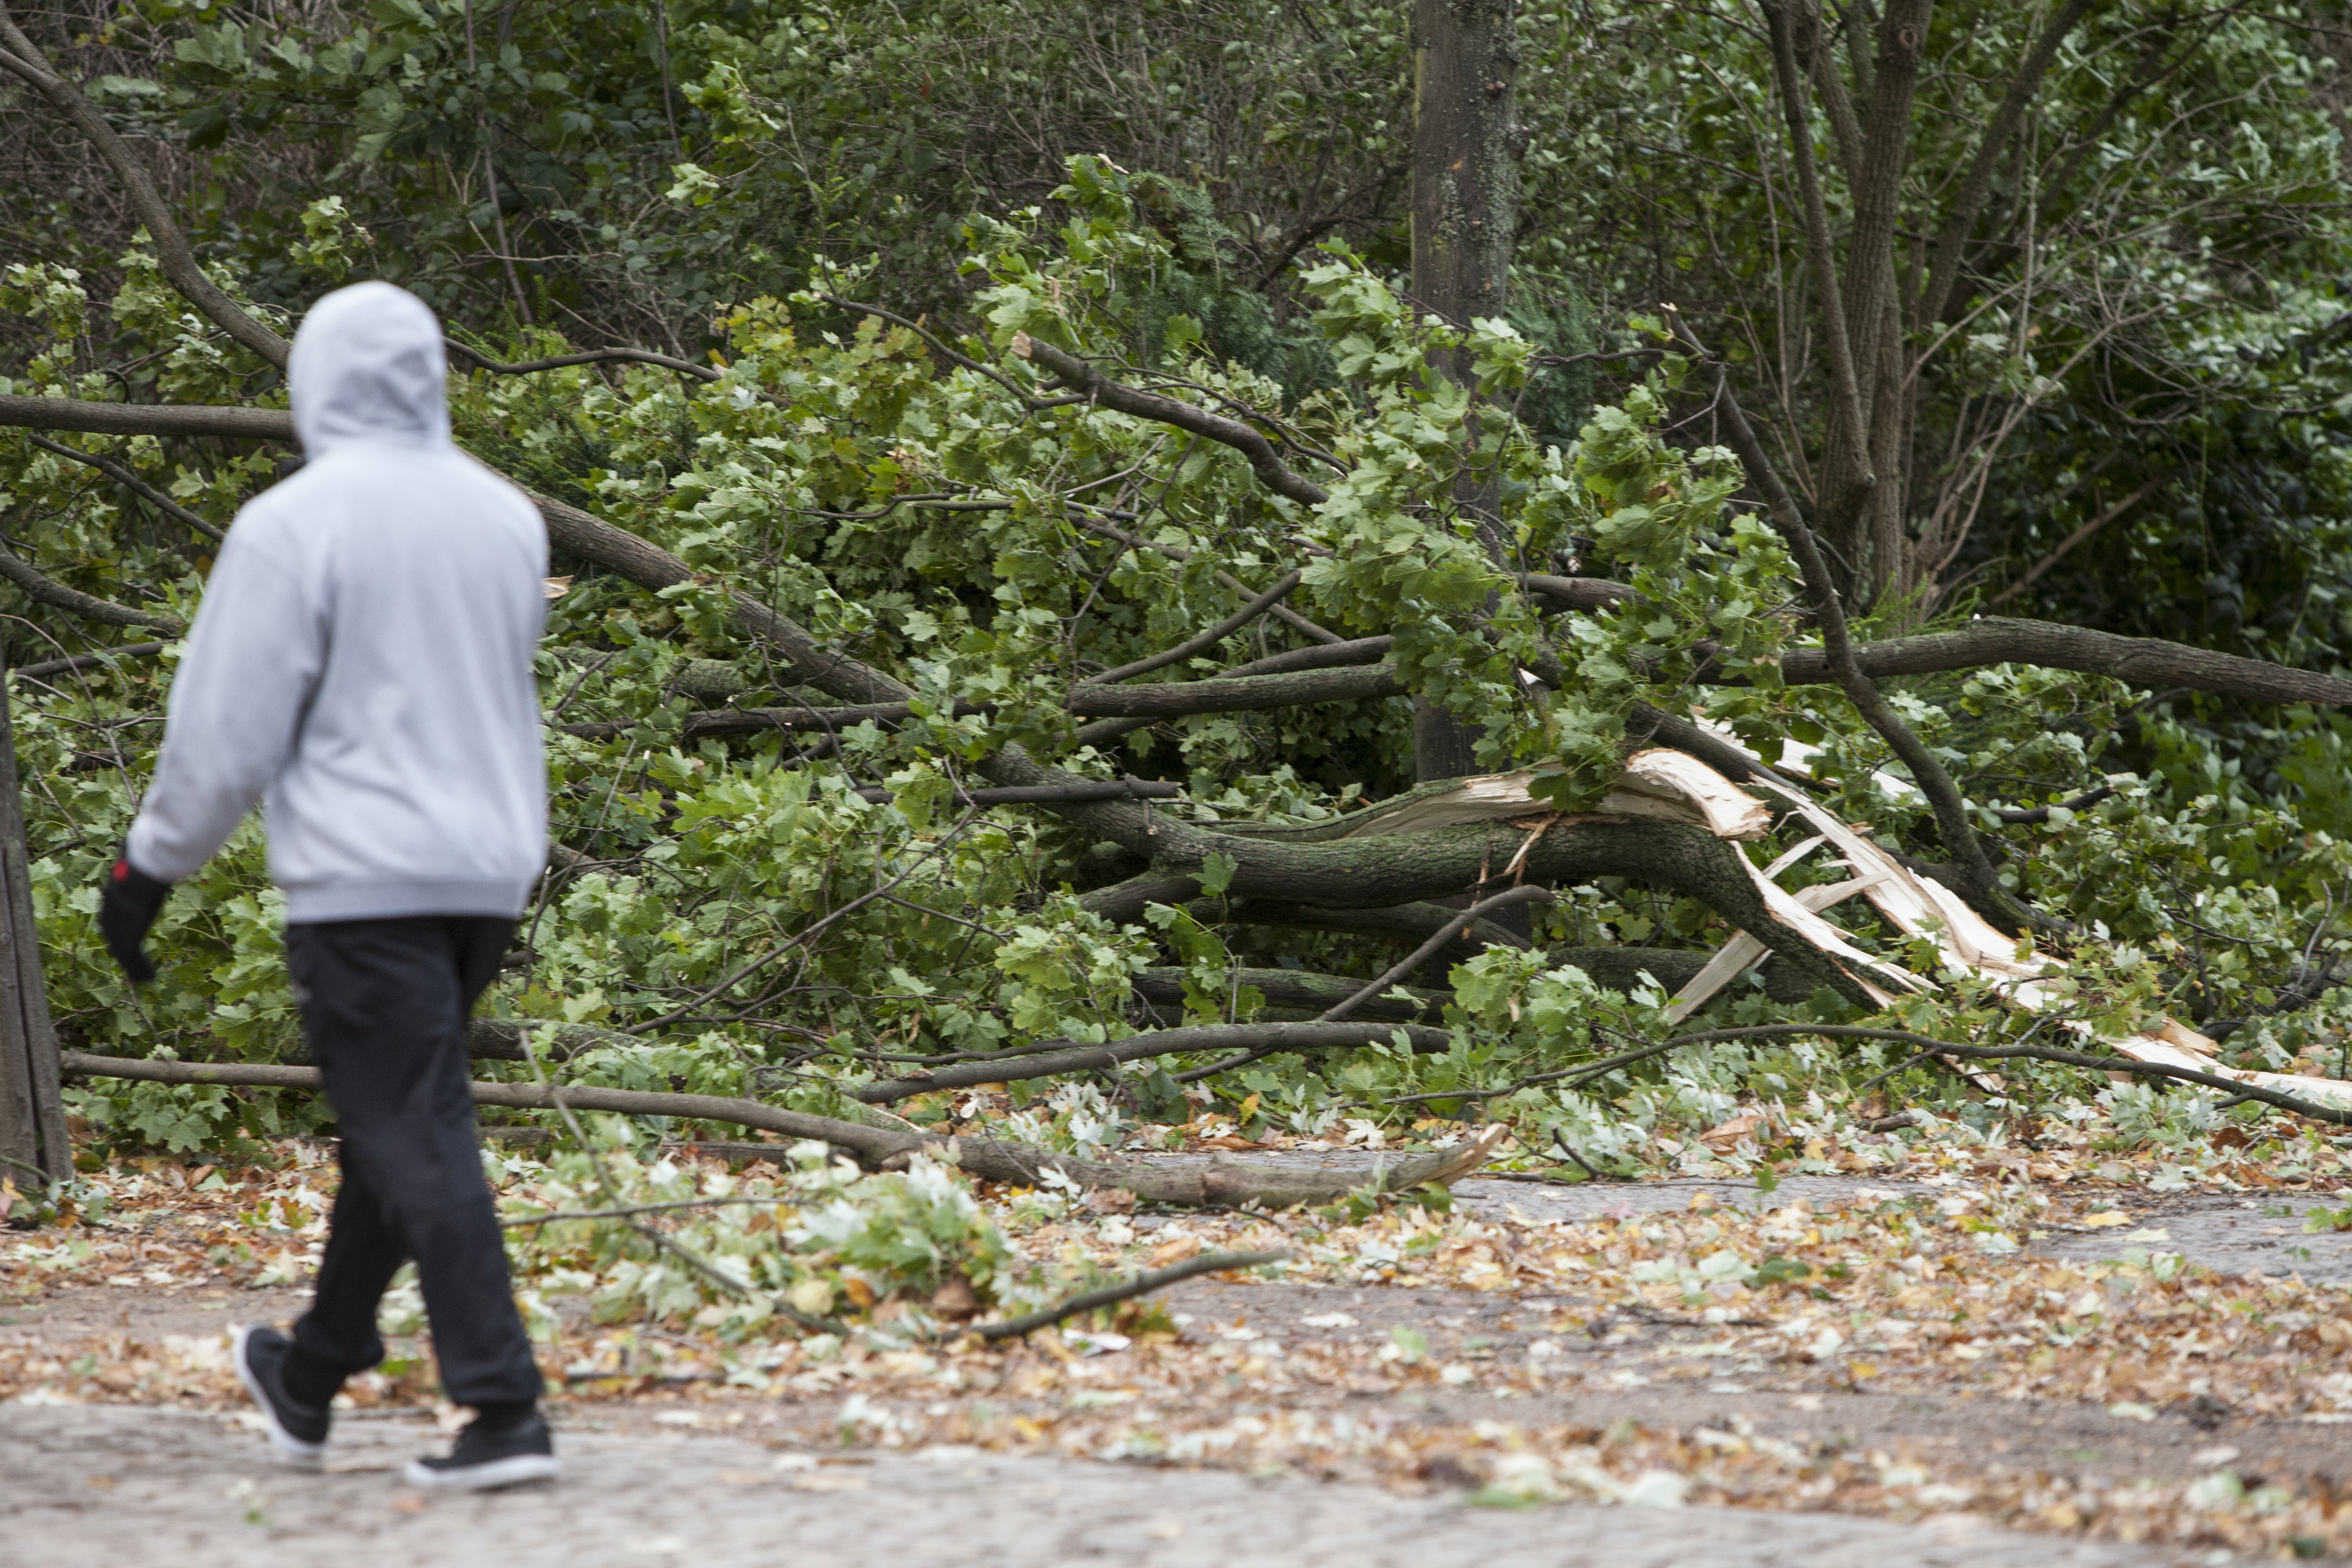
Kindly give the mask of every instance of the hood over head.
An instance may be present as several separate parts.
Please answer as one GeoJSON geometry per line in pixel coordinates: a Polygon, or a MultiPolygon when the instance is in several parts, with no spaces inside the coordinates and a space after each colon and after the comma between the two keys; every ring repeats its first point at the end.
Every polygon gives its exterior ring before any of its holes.
{"type": "Polygon", "coordinates": [[[373,440],[420,444],[446,444],[450,439],[446,397],[446,365],[442,329],[431,309],[413,294],[386,282],[370,281],[331,292],[315,304],[302,321],[292,346],[289,371],[292,416],[307,457],[314,460],[341,442],[373,440]]]}

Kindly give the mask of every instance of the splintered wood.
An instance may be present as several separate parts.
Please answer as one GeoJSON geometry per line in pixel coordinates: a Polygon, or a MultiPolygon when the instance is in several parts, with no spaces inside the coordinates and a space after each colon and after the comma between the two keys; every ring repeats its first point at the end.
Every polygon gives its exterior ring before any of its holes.
{"type": "MultiPolygon", "coordinates": [[[[1837,962],[1883,1005],[1894,998],[1880,981],[1917,993],[1937,989],[1934,980],[1863,952],[1822,913],[1854,896],[1865,897],[1905,936],[1932,942],[1945,967],[1982,977],[2020,1007],[2037,1011],[2057,999],[2042,980],[2063,971],[2060,962],[1994,929],[1951,890],[1913,873],[1871,841],[1866,825],[1845,824],[1792,786],[1759,772],[1752,782],[1780,799],[1815,834],[1763,869],[1750,868],[1768,907],[1782,922],[1837,962]],[[1853,875],[1845,882],[1786,892],[1773,880],[1824,844],[1832,849],[1853,875]]],[[[2068,1028],[2133,1060],[2193,1070],[2352,1109],[2352,1083],[2305,1074],[2285,1074],[2229,1067],[2216,1059],[2217,1043],[2168,1018],[2158,1030],[2117,1037],[2099,1035],[2084,1022],[2068,1028]]],[[[1764,804],[1687,754],[1651,751],[1628,760],[1628,779],[1638,772],[1644,790],[1683,789],[1687,815],[1726,838],[1753,838],[1746,819],[1725,806],[1726,798],[1739,797],[1762,811],[1764,804]],[[1677,758],[1671,766],[1648,760],[1663,755],[1677,758]],[[1717,826],[1737,821],[1741,831],[1717,826]]],[[[1748,932],[1737,933],[1676,995],[1669,1015],[1678,1020],[1694,1012],[1736,977],[1769,959],[1769,948],[1748,932]]]]}

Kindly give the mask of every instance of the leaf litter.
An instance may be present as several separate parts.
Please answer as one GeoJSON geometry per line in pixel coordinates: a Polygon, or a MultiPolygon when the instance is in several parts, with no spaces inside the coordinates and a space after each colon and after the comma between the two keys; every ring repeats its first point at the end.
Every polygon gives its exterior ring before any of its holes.
{"type": "MultiPolygon", "coordinates": [[[[2137,1219],[2163,1191],[2342,1193],[2347,1164],[2333,1145],[2307,1131],[2234,1146],[2116,1148],[2106,1130],[2081,1119],[2045,1125],[2028,1149],[1969,1139],[1953,1124],[1873,1136],[1845,1125],[1803,1135],[1803,1171],[1862,1176],[1846,1197],[1794,1199],[1761,1212],[1700,1194],[1685,1208],[1546,1219],[1532,1200],[1475,1214],[1437,1194],[1358,1197],[1319,1212],[1139,1214],[1115,1195],[976,1187],[943,1164],[865,1175],[810,1144],[730,1166],[690,1150],[488,1155],[541,1365],[573,1418],[647,1409],[669,1423],[777,1421],[823,1447],[961,1448],[1297,1473],[1459,1490],[1475,1503],[1529,1507],[1558,1500],[1831,1511],[2280,1555],[2352,1552],[2335,1480],[2241,1475],[2231,1443],[2207,1443],[2186,1480],[2066,1475],[2060,1465],[1774,1435],[1740,1414],[1697,1422],[1559,1420],[1579,1399],[1676,1391],[1792,1395],[1799,1408],[1855,1392],[2095,1410],[2121,1427],[2180,1416],[2196,1427],[2352,1424],[2352,1305],[2343,1283],[2209,1271],[2137,1219]],[[1205,1251],[1287,1249],[1289,1261],[1226,1279],[1205,1322],[1190,1297],[1133,1301],[1000,1346],[959,1332],[1205,1251]],[[1283,1317],[1230,1305],[1328,1291],[1351,1309],[1283,1317]],[[1511,1335],[1452,1335],[1435,1301],[1483,1306],[1511,1335]],[[2051,1257],[2044,1244],[2085,1236],[2113,1246],[2105,1260],[2051,1257]],[[649,1210],[622,1222],[545,1218],[602,1210],[612,1195],[649,1210]],[[1386,1332],[1361,1303],[1395,1301],[1386,1332]]],[[[240,1406],[224,1332],[144,1333],[131,1315],[194,1296],[234,1319],[239,1294],[305,1284],[321,1251],[335,1175],[320,1144],[289,1139],[243,1168],[152,1159],[113,1163],[55,1196],[46,1228],[0,1230],[0,1399],[240,1406]],[[12,1311],[93,1289],[108,1311],[28,1327],[12,1311]]],[[[440,1410],[415,1289],[403,1281],[385,1301],[394,1356],[345,1391],[355,1408],[440,1410]]],[[[1754,1155],[1769,1113],[1750,1106],[1676,1160],[1684,1173],[1776,1178],[1754,1155]]],[[[1210,1124],[1186,1130],[1195,1145],[1231,1134],[1210,1124]]]]}

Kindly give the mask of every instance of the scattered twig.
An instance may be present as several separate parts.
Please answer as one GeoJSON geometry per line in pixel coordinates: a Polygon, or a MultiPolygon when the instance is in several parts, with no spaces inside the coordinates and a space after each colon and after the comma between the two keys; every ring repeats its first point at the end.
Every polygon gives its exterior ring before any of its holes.
{"type": "Polygon", "coordinates": [[[1573,1146],[1569,1144],[1559,1127],[1555,1125],[1553,1129],[1553,1140],[1559,1148],[1584,1172],[1590,1179],[1596,1181],[1604,1179],[1600,1172],[1591,1166],[1573,1146]]]}
{"type": "Polygon", "coordinates": [[[1203,1254],[1160,1270],[1147,1272],[1122,1283],[1084,1292],[1049,1308],[1017,1318],[943,1333],[943,1339],[968,1333],[986,1342],[1023,1336],[1077,1314],[1143,1295],[1202,1274],[1260,1267],[1294,1257],[1288,1249],[1253,1252],[1203,1254]]]}
{"type": "Polygon", "coordinates": [[[2078,811],[2097,804],[2116,795],[2118,791],[2111,786],[2104,785],[2056,804],[2027,809],[1997,809],[1993,814],[2004,822],[2014,825],[2048,823],[2054,810],[2078,811]]]}
{"type": "Polygon", "coordinates": [[[499,361],[453,338],[444,341],[448,351],[471,362],[477,368],[502,374],[525,374],[579,365],[610,362],[638,362],[668,369],[709,383],[719,381],[721,372],[709,366],[649,350],[619,346],[512,364],[499,361]]]}
{"type": "Polygon", "coordinates": [[[148,658],[160,653],[171,644],[158,641],[117,646],[92,653],[47,660],[14,667],[8,672],[11,676],[34,679],[106,665],[118,659],[148,658]]]}
{"type": "Polygon", "coordinates": [[[542,1215],[501,1219],[501,1228],[513,1228],[567,1222],[624,1218],[649,1213],[732,1206],[775,1206],[790,1203],[790,1198],[772,1195],[764,1197],[733,1197],[680,1200],[589,1210],[555,1212],[542,1215]]]}

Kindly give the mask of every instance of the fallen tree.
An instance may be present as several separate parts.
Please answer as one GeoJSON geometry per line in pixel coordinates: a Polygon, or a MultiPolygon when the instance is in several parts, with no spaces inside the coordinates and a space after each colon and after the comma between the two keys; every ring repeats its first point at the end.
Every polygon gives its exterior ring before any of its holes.
{"type": "MultiPolygon", "coordinates": [[[[1509,385],[1516,350],[1477,328],[1437,328],[1367,271],[1336,264],[1320,297],[1396,369],[1350,384],[1362,407],[1323,434],[1213,367],[1131,362],[1100,277],[1018,235],[1003,239],[993,346],[832,294],[824,303],[876,326],[855,352],[814,347],[763,318],[711,365],[647,349],[461,357],[528,405],[535,378],[640,365],[643,381],[557,381],[523,432],[470,403],[462,434],[528,478],[552,549],[600,607],[563,632],[594,656],[551,684],[550,741],[563,777],[556,825],[575,861],[548,879],[521,965],[557,965],[579,1046],[722,1040],[751,1072],[840,1073],[850,1097],[891,1102],[1030,1074],[1075,1077],[1133,1096],[1128,1064],[1167,1059],[1165,1096],[1281,1055],[1309,1074],[1380,1044],[1437,1059],[1478,1032],[1439,986],[1360,995],[1402,940],[1427,981],[1498,953],[1570,965],[1622,993],[1653,978],[1692,1010],[1747,975],[1768,1000],[1871,1011],[1937,983],[1893,956],[1901,943],[1962,932],[1954,962],[2022,984],[2014,933],[2059,919],[2016,891],[2014,830],[2042,829],[2095,792],[2032,784],[2032,806],[1980,800],[1879,684],[1999,664],[2032,664],[2271,702],[2344,703],[2352,681],[2031,620],[1855,642],[1833,568],[1727,379],[1684,328],[1738,469],[1659,434],[1672,386],[1643,382],[1565,469],[1440,365],[1509,385]],[[1854,781],[1811,777],[1766,740],[1760,754],[1693,707],[1709,685],[1763,705],[1736,711],[1754,736],[1862,730],[1927,807],[1896,850],[1853,832],[1854,781]],[[1378,768],[1406,697],[1421,724],[1485,738],[1497,768],[1361,799],[1278,779],[1267,748],[1297,747],[1329,779],[1378,768]],[[1470,912],[1517,888],[1605,890],[1620,931],[1658,923],[1626,901],[1687,905],[1670,947],[1600,946],[1524,909],[1470,912]],[[723,652],[745,668],[740,705],[669,716],[661,657],[708,664],[723,652]],[[1139,1008],[1202,1007],[1209,971],[1307,1019],[1232,1016],[1133,1033],[1139,1008]],[[648,445],[627,471],[552,459],[573,420],[604,418],[648,445]],[[1784,888],[1813,870],[1746,847],[1790,829],[1836,842],[1851,878],[1784,888]],[[1286,980],[1237,946],[1271,929],[1323,942],[1286,980]],[[920,798],[954,805],[951,826],[887,811],[824,815],[920,798]],[[575,966],[590,947],[630,977],[607,988],[575,966]],[[1849,898],[1882,928],[1848,930],[1825,913],[1849,898]],[[1732,504],[1744,494],[1775,530],[1768,548],[1732,504]],[[992,848],[954,876],[941,871],[984,831],[992,848]],[[656,904],[676,921],[658,939],[631,925],[656,904]]],[[[160,495],[148,440],[188,456],[294,439],[282,410],[7,394],[0,426],[79,438],[70,464],[106,465],[160,495]]],[[[164,276],[234,350],[282,371],[287,340],[184,261],[192,253],[121,140],[11,26],[24,78],[95,143],[155,234],[164,276]]],[[[64,624],[165,625],[150,612],[68,590],[38,601],[64,624]]],[[[1098,222],[1134,225],[1138,187],[1087,163],[1098,222]]],[[[520,1049],[519,1023],[476,1030],[482,1055],[520,1049]]],[[[153,643],[43,662],[74,674],[153,643]]]]}

